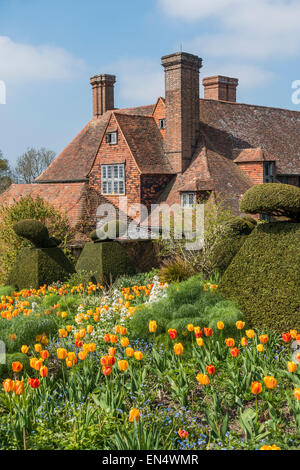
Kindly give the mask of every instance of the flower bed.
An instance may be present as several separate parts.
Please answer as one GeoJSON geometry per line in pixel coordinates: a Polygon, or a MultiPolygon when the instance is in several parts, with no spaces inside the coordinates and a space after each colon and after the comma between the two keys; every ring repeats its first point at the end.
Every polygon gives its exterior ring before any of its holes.
{"type": "MultiPolygon", "coordinates": [[[[10,360],[0,370],[2,381],[0,396],[0,449],[116,449],[123,450],[146,449],[292,449],[300,446],[300,335],[294,330],[282,334],[251,329],[241,320],[237,321],[232,336],[226,335],[226,315],[218,320],[214,329],[207,324],[188,323],[180,330],[171,327],[164,334],[164,342],[159,335],[159,319],[153,319],[143,325],[150,335],[150,340],[131,336],[131,319],[140,304],[148,305],[149,310],[162,297],[168,298],[168,286],[155,281],[143,286],[124,287],[106,292],[101,285],[54,286],[2,296],[0,306],[0,339],[5,342],[10,360]]],[[[215,295],[218,286],[198,282],[203,295],[215,295]]]]}

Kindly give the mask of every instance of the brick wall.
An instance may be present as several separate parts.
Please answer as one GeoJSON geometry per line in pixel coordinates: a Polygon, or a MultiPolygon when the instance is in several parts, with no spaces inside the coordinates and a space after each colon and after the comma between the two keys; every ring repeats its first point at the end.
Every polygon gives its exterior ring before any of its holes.
{"type": "Polygon", "coordinates": [[[264,181],[264,177],[263,162],[247,162],[243,163],[237,163],[240,169],[246,174],[250,177],[254,184],[262,184],[264,181]]]}
{"type": "MultiPolygon", "coordinates": [[[[161,119],[165,119],[166,117],[165,104],[162,98],[159,98],[157,104],[153,113],[153,117],[155,120],[158,127],[159,127],[159,120],[161,119]]],[[[160,129],[161,134],[164,139],[165,139],[165,129],[160,129]]]]}
{"type": "Polygon", "coordinates": [[[199,130],[199,71],[202,61],[196,56],[185,53],[178,53],[162,57],[162,64],[165,69],[165,94],[166,116],[166,154],[174,170],[179,173],[183,172],[189,165],[194,152],[199,130]]]}
{"type": "Polygon", "coordinates": [[[106,133],[118,131],[118,145],[112,145],[106,143],[105,134],[100,146],[92,169],[90,173],[90,187],[96,191],[99,195],[99,203],[112,203],[118,210],[119,206],[119,195],[101,195],[101,164],[118,164],[123,163],[125,166],[125,195],[127,196],[128,206],[141,202],[141,193],[140,172],[132,155],[121,131],[117,123],[114,115],[112,115],[106,131],[106,133]]]}

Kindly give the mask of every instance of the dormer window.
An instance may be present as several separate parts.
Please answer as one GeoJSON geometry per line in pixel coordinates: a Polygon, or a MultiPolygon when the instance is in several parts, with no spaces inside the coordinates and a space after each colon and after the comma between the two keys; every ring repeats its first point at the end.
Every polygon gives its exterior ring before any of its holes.
{"type": "Polygon", "coordinates": [[[166,127],[166,119],[159,119],[159,129],[165,129],[166,127]]]}
{"type": "Polygon", "coordinates": [[[110,144],[111,145],[116,145],[118,142],[118,134],[116,130],[115,132],[111,132],[106,134],[106,143],[110,144]]]}
{"type": "Polygon", "coordinates": [[[107,195],[125,195],[125,169],[124,164],[116,164],[114,165],[101,165],[101,176],[102,190],[102,194],[107,195]]]}
{"type": "Polygon", "coordinates": [[[196,193],[194,192],[183,192],[181,195],[181,207],[184,208],[192,208],[195,206],[196,202],[196,193]]]}

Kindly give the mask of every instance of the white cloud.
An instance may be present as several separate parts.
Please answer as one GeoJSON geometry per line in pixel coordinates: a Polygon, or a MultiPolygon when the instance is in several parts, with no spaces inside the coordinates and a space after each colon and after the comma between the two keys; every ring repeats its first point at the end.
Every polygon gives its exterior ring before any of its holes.
{"type": "Polygon", "coordinates": [[[74,57],[64,49],[48,45],[44,45],[36,46],[14,42],[8,37],[4,36],[0,36],[0,78],[7,81],[22,82],[30,80],[60,80],[68,78],[73,75],[81,72],[84,67],[83,61],[74,57]]]}
{"type": "Polygon", "coordinates": [[[199,21],[199,28],[205,28],[205,20],[208,16],[215,21],[215,26],[219,29],[217,34],[200,34],[186,45],[190,47],[201,49],[199,53],[203,55],[203,51],[215,57],[237,57],[245,59],[267,60],[276,57],[290,58],[300,56],[300,29],[299,25],[300,11],[300,0],[183,0],[158,0],[165,14],[190,22],[199,21]]]}
{"type": "Polygon", "coordinates": [[[155,102],[158,96],[164,93],[164,73],[159,60],[155,61],[148,59],[126,59],[124,58],[117,62],[103,67],[103,70],[107,70],[111,73],[117,75],[117,92],[120,100],[124,103],[146,104],[155,102]]]}

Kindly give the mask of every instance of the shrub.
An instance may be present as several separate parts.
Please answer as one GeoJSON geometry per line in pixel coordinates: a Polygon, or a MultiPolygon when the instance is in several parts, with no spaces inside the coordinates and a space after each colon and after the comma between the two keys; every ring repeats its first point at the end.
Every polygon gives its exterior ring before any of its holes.
{"type": "Polygon", "coordinates": [[[223,236],[218,239],[211,253],[211,263],[214,270],[223,273],[229,265],[233,258],[239,250],[245,241],[247,237],[252,231],[256,223],[254,219],[239,217],[234,217],[223,225],[224,229],[223,236]]]}
{"type": "Polygon", "coordinates": [[[3,296],[11,296],[15,290],[15,287],[11,286],[0,286],[0,299],[3,296]]]}
{"type": "Polygon", "coordinates": [[[65,253],[68,255],[67,245],[72,236],[72,231],[66,216],[54,208],[54,206],[39,197],[33,198],[29,195],[21,198],[20,200],[11,206],[5,205],[0,206],[0,218],[1,222],[0,227],[0,282],[6,283],[7,279],[7,275],[16,259],[18,253],[22,248],[32,246],[28,239],[20,238],[13,230],[13,225],[23,219],[34,219],[39,221],[48,227],[50,237],[56,237],[60,240],[63,240],[62,247],[65,253]]]}
{"type": "Polygon", "coordinates": [[[192,264],[186,259],[182,258],[178,256],[174,259],[165,260],[159,272],[159,277],[162,282],[166,283],[177,282],[183,281],[196,274],[195,270],[192,264]]]}
{"type": "Polygon", "coordinates": [[[131,320],[130,327],[130,335],[137,338],[149,339],[154,337],[148,332],[148,325],[150,320],[156,320],[158,325],[157,334],[158,336],[165,333],[170,328],[174,328],[181,332],[186,332],[186,328],[187,324],[192,323],[196,326],[204,327],[213,325],[216,326],[216,318],[220,315],[217,321],[222,320],[225,324],[228,331],[235,331],[235,322],[243,318],[241,311],[235,305],[232,301],[225,301],[222,295],[216,291],[204,291],[201,276],[195,276],[181,283],[174,283],[169,286],[166,297],[155,303],[150,305],[146,304],[137,308],[131,320]]]}
{"type": "Polygon", "coordinates": [[[300,188],[290,185],[278,183],[269,184],[268,182],[264,184],[256,185],[252,187],[243,195],[240,206],[240,210],[246,213],[255,214],[259,213],[273,216],[286,217],[296,221],[300,221],[300,188]]]}
{"type": "Polygon", "coordinates": [[[101,241],[109,240],[113,240],[113,239],[121,237],[127,233],[127,224],[119,220],[111,220],[102,226],[102,227],[95,230],[91,233],[90,237],[94,240],[103,240],[101,241]]]}
{"type": "Polygon", "coordinates": [[[60,248],[56,247],[50,248],[28,248],[28,247],[19,252],[15,264],[8,277],[8,283],[15,286],[20,290],[24,288],[33,288],[37,289],[44,284],[48,285],[58,281],[64,281],[75,271],[74,267],[60,248]]]}
{"type": "Polygon", "coordinates": [[[49,238],[49,234],[48,230],[44,224],[37,220],[31,219],[25,219],[18,222],[13,225],[13,229],[18,236],[24,238],[28,240],[37,247],[47,247],[53,245],[49,238]]]}
{"type": "Polygon", "coordinates": [[[299,316],[300,306],[300,273],[299,269],[300,263],[300,224],[284,222],[279,222],[258,225],[249,236],[225,272],[221,282],[221,289],[224,294],[235,300],[243,311],[248,322],[254,327],[271,327],[280,331],[291,328],[300,328],[300,320],[299,316]]]}
{"type": "Polygon", "coordinates": [[[32,344],[35,340],[36,336],[44,333],[48,336],[53,335],[57,333],[57,324],[55,319],[44,315],[37,317],[32,316],[28,317],[21,316],[14,318],[13,322],[9,322],[6,320],[0,320],[0,340],[4,341],[8,353],[19,352],[23,344],[28,345],[32,344]],[[9,338],[11,334],[16,334],[16,340],[12,341],[9,338]]]}
{"type": "Polygon", "coordinates": [[[99,283],[104,281],[108,282],[115,279],[122,274],[134,274],[135,270],[129,257],[124,248],[117,241],[105,242],[87,243],[84,248],[77,262],[76,267],[77,271],[93,272],[93,281],[99,283]]]}

